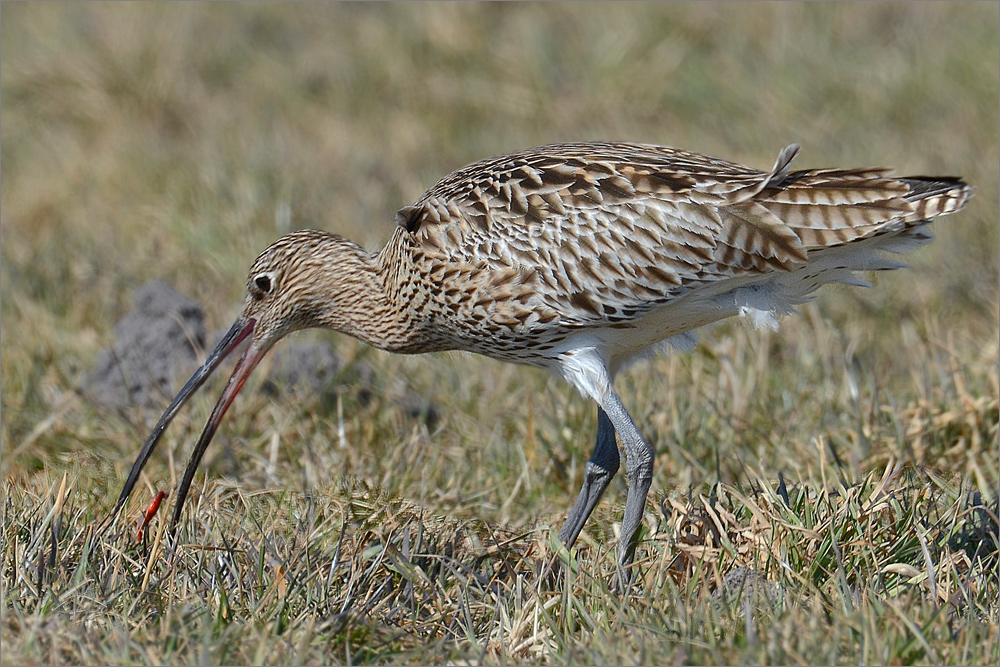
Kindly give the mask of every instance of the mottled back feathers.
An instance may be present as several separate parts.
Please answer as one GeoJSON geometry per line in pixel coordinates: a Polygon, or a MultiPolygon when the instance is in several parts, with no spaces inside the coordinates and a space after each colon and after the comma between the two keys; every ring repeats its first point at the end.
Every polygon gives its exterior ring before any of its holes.
{"type": "Polygon", "coordinates": [[[644,317],[647,313],[709,283],[793,270],[808,264],[818,253],[874,236],[923,225],[933,217],[959,210],[971,193],[969,186],[954,178],[892,178],[886,169],[821,169],[791,172],[789,166],[799,147],[792,145],[782,151],[770,173],[685,151],[646,145],[601,143],[552,145],[477,162],[444,178],[396,218],[401,227],[389,247],[440,297],[426,295],[461,326],[497,333],[509,328],[529,336],[555,328],[607,326],[644,317]]]}

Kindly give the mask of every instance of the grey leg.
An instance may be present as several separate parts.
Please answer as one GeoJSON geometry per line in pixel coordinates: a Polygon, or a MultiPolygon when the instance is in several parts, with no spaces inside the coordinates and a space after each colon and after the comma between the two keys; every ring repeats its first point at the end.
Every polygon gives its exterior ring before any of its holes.
{"type": "Polygon", "coordinates": [[[631,580],[628,567],[632,562],[637,544],[636,538],[641,522],[645,503],[652,479],[653,462],[655,453],[651,445],[644,439],[618,397],[612,389],[605,399],[603,408],[618,434],[621,438],[626,458],[626,474],[628,482],[628,491],[622,523],[621,537],[618,548],[619,575],[623,590],[631,580]]]}
{"type": "Polygon", "coordinates": [[[619,468],[619,454],[616,442],[614,426],[605,411],[598,407],[598,426],[596,443],[594,453],[586,465],[584,481],[580,492],[559,534],[560,540],[569,548],[574,544],[585,523],[607,487],[619,468]]]}

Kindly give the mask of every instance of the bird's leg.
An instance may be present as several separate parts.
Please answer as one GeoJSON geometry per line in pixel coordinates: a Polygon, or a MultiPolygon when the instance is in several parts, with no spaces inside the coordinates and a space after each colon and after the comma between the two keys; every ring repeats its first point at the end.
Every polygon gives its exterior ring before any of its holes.
{"type": "Polygon", "coordinates": [[[637,544],[637,535],[641,522],[645,503],[652,479],[653,462],[655,453],[652,447],[641,434],[613,389],[607,395],[602,406],[615,430],[621,438],[626,458],[626,473],[628,484],[628,490],[622,525],[617,557],[619,569],[619,582],[624,592],[631,579],[628,567],[632,562],[637,544]]]}
{"type": "Polygon", "coordinates": [[[598,407],[598,426],[596,443],[593,455],[586,465],[584,481],[578,497],[569,513],[568,517],[559,534],[559,538],[567,548],[572,547],[587,520],[607,487],[619,468],[619,454],[617,446],[614,426],[605,411],[598,407]]]}

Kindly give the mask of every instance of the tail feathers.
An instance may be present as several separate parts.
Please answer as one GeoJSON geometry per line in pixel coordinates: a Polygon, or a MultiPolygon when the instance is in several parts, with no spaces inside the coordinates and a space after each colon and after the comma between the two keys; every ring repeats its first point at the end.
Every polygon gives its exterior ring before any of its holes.
{"type": "MultiPolygon", "coordinates": [[[[809,252],[851,243],[876,236],[891,234],[907,229],[918,228],[938,217],[956,212],[963,208],[974,193],[974,188],[957,177],[891,177],[884,169],[861,169],[857,170],[815,170],[795,172],[786,175],[777,187],[768,187],[753,202],[764,208],[797,237],[805,251],[809,252]]],[[[753,220],[764,218],[759,214],[753,220]]]]}
{"type": "Polygon", "coordinates": [[[917,176],[898,179],[909,187],[909,191],[903,198],[914,205],[914,212],[908,218],[916,221],[929,220],[937,216],[949,214],[961,210],[974,194],[975,188],[956,177],[934,177],[917,176]]]}
{"type": "Polygon", "coordinates": [[[960,177],[944,176],[931,177],[927,176],[910,176],[897,179],[907,184],[911,191],[905,198],[911,201],[922,199],[931,196],[939,195],[958,190],[971,188],[960,177]]]}

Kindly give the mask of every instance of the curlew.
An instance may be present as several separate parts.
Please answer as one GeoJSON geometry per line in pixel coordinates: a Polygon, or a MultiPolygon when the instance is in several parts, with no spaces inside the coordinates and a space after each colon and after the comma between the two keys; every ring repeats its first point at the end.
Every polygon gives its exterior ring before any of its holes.
{"type": "Polygon", "coordinates": [[[384,350],[403,353],[461,350],[553,371],[598,404],[597,440],[577,498],[558,536],[571,547],[620,465],[617,436],[624,450],[628,488],[616,557],[621,581],[626,584],[653,469],[654,449],[635,424],[612,385],[617,372],[666,343],[689,342],[695,329],[736,314],[770,326],[827,283],[866,285],[855,273],[903,267],[893,256],[932,240],[931,219],[962,209],[974,189],[954,177],[893,177],[883,168],[789,170],[799,146],[782,149],[771,171],[761,171],[699,154],[659,146],[615,143],[554,144],[480,161],[450,174],[396,215],[398,226],[381,252],[371,253],[339,236],[320,231],[296,231],[274,242],[252,263],[243,313],[172,401],[139,452],[112,515],[121,510],[162,433],[178,410],[234,348],[250,339],[196,445],[179,486],[171,526],[174,532],[196,469],[222,417],[257,364],[277,341],[293,331],[314,327],[333,328],[384,350]]]}

